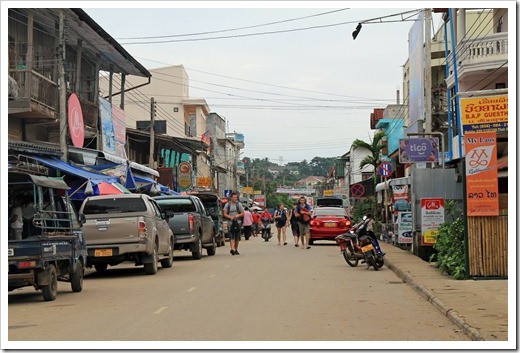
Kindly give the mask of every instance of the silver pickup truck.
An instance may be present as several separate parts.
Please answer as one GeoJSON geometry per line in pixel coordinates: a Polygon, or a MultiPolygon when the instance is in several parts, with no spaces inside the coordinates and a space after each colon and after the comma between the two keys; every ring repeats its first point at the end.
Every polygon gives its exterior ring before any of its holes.
{"type": "Polygon", "coordinates": [[[175,237],[174,250],[186,250],[191,251],[193,260],[202,258],[202,249],[205,248],[209,256],[215,255],[217,246],[216,239],[216,233],[213,220],[198,197],[187,195],[175,195],[173,196],[158,196],[154,198],[163,212],[173,212],[173,217],[169,219],[169,225],[173,232],[175,237]]]}
{"type": "Polygon", "coordinates": [[[158,269],[158,260],[163,268],[173,267],[173,249],[174,239],[173,234],[168,224],[166,215],[160,209],[156,202],[149,195],[139,194],[122,194],[116,195],[93,196],[85,199],[80,209],[79,213],[85,217],[83,228],[88,254],[87,268],[94,266],[97,271],[102,272],[106,270],[108,265],[114,266],[125,261],[135,262],[136,266],[144,265],[145,274],[154,275],[158,269]]]}

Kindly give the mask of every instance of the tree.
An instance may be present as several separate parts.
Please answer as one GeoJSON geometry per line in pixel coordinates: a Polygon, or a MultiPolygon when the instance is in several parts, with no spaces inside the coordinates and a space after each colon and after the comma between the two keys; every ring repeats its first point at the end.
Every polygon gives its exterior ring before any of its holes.
{"type": "MultiPolygon", "coordinates": [[[[380,153],[384,146],[383,143],[383,139],[385,136],[385,131],[380,131],[375,133],[373,137],[369,143],[363,140],[357,139],[351,144],[354,149],[362,148],[367,150],[371,153],[361,160],[360,165],[359,164],[360,169],[367,165],[373,165],[374,175],[373,179],[374,183],[374,190],[376,189],[377,179],[377,168],[380,163],[380,153]]],[[[373,208],[373,216],[377,218],[376,201],[374,201],[373,208]]]]}

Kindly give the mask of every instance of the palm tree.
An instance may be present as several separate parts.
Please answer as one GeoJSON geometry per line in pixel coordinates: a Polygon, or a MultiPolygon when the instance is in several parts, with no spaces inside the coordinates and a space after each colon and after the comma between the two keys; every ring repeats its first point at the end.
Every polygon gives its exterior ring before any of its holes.
{"type": "MultiPolygon", "coordinates": [[[[354,149],[362,148],[370,151],[370,154],[363,158],[360,163],[359,168],[361,169],[367,165],[372,165],[374,168],[374,191],[377,184],[377,168],[381,162],[379,157],[381,151],[384,147],[383,143],[383,139],[385,136],[385,131],[380,131],[375,133],[373,137],[369,143],[363,140],[357,139],[351,144],[354,149]]],[[[373,211],[374,217],[377,217],[376,206],[376,202],[374,197],[373,211]]]]}

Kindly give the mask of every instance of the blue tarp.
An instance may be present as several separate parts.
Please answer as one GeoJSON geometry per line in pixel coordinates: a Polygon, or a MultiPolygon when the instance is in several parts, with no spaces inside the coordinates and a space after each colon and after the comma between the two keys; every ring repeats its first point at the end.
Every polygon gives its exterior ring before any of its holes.
{"type": "Polygon", "coordinates": [[[69,164],[61,160],[52,157],[48,158],[44,158],[33,156],[30,157],[50,167],[61,171],[67,174],[77,176],[86,179],[90,179],[91,183],[95,185],[103,181],[111,183],[115,182],[119,182],[118,178],[113,176],[109,176],[104,174],[91,172],[81,168],[69,164]]]}

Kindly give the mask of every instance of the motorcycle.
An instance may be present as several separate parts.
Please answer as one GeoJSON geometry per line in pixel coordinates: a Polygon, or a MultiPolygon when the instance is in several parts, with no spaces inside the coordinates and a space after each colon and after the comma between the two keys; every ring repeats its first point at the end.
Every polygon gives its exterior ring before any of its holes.
{"type": "Polygon", "coordinates": [[[356,267],[360,259],[364,260],[368,267],[372,266],[376,271],[384,265],[384,254],[381,250],[373,232],[366,230],[367,226],[371,219],[364,216],[362,223],[354,226],[349,233],[345,233],[337,236],[336,241],[340,248],[346,262],[352,267],[356,267]]]}
{"type": "Polygon", "coordinates": [[[357,236],[355,232],[355,228],[351,228],[348,233],[344,233],[339,235],[335,237],[335,241],[340,248],[342,254],[345,260],[349,266],[354,267],[358,266],[359,260],[363,260],[364,256],[359,245],[357,236]]]}
{"type": "Polygon", "coordinates": [[[271,230],[271,222],[269,218],[262,218],[261,221],[261,237],[267,242],[272,237],[271,230]]]}

